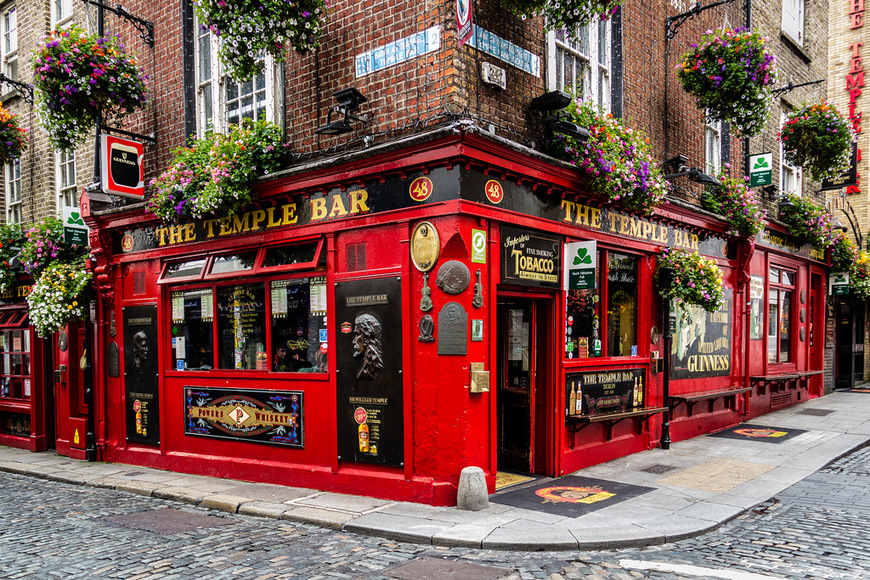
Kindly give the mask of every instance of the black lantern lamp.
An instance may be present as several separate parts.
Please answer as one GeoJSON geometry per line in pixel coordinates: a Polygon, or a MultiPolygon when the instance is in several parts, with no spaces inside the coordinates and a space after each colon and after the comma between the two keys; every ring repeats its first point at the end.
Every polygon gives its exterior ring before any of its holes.
{"type": "Polygon", "coordinates": [[[564,91],[556,90],[544,94],[535,98],[531,102],[531,107],[547,115],[545,123],[552,133],[561,133],[582,141],[588,139],[589,133],[588,129],[577,124],[562,118],[561,111],[571,103],[572,98],[570,94],[564,91]]]}
{"type": "Polygon", "coordinates": [[[316,134],[327,135],[339,135],[352,131],[351,121],[367,124],[369,121],[368,115],[356,115],[351,112],[358,108],[360,104],[367,102],[367,99],[355,88],[351,87],[334,92],[333,96],[338,100],[338,105],[330,109],[328,115],[327,124],[314,130],[316,134]],[[343,115],[343,118],[333,121],[331,119],[333,112],[343,115]]]}
{"type": "Polygon", "coordinates": [[[688,160],[687,156],[679,155],[665,161],[664,166],[673,172],[665,175],[665,179],[669,180],[685,176],[691,180],[706,186],[720,186],[721,182],[716,178],[703,172],[696,167],[689,167],[687,164],[688,160]]]}

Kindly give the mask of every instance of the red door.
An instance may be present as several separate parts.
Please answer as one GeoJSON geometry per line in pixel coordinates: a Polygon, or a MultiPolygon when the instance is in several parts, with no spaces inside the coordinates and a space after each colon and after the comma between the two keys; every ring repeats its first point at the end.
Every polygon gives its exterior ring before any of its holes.
{"type": "Polygon", "coordinates": [[[56,430],[56,449],[58,454],[78,459],[85,459],[87,424],[87,408],[85,403],[84,382],[81,360],[85,352],[85,330],[82,323],[73,323],[64,330],[57,333],[52,337],[54,353],[54,395],[56,430]]]}

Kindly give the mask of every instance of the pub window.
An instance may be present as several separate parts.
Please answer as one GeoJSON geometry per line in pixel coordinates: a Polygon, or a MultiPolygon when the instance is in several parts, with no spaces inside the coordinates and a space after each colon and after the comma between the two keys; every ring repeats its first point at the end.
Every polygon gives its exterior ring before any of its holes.
{"type": "MultiPolygon", "coordinates": [[[[5,329],[0,332],[0,358],[2,362],[0,369],[0,399],[13,399],[26,400],[31,398],[31,354],[29,329],[25,326],[24,328],[12,329],[5,329]]],[[[8,320],[4,320],[4,326],[20,321],[23,317],[12,315],[8,320]]]]}
{"type": "Polygon", "coordinates": [[[566,357],[570,359],[579,358],[637,356],[637,298],[638,256],[605,250],[598,252],[598,272],[595,288],[567,291],[566,357]]]}
{"type": "Polygon", "coordinates": [[[209,288],[175,292],[171,293],[172,322],[172,356],[173,368],[180,370],[209,370],[214,367],[213,346],[213,329],[214,309],[213,290],[209,288]]]}
{"type": "Polygon", "coordinates": [[[255,370],[268,370],[268,359],[266,337],[265,285],[261,283],[219,287],[217,291],[217,320],[219,368],[226,369],[255,370]]]}
{"type": "Polygon", "coordinates": [[[795,283],[795,273],[775,266],[769,269],[768,310],[768,363],[784,363],[791,362],[792,340],[792,332],[791,315],[795,283]]]}
{"type": "Polygon", "coordinates": [[[325,278],[319,277],[314,279],[304,278],[292,280],[275,280],[271,282],[270,290],[271,308],[271,330],[274,355],[271,369],[278,372],[326,372],[326,358],[320,351],[320,345],[327,342],[325,318],[326,318],[326,294],[325,278]]]}

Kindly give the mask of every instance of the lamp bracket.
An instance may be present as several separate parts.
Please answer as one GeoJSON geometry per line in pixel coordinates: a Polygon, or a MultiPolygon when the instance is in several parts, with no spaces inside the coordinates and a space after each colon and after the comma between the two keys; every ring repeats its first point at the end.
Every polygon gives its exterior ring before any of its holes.
{"type": "Polygon", "coordinates": [[[0,83],[5,83],[13,86],[23,99],[26,102],[32,104],[34,101],[34,89],[32,85],[19,81],[14,80],[8,77],[4,74],[0,72],[0,83]]]}
{"type": "Polygon", "coordinates": [[[121,4],[117,4],[114,8],[97,0],[82,0],[87,4],[92,4],[101,9],[107,10],[128,21],[140,32],[140,38],[148,44],[152,49],[154,46],[154,23],[137,17],[128,12],[121,4]]]}
{"type": "Polygon", "coordinates": [[[775,96],[788,92],[801,87],[819,84],[825,82],[827,79],[818,79],[820,80],[811,81],[798,84],[795,84],[790,81],[788,84],[782,87],[772,90],[772,94],[775,96]]]}
{"type": "Polygon", "coordinates": [[[705,10],[733,2],[735,0],[722,0],[703,6],[698,1],[692,8],[685,12],[671,17],[667,17],[665,21],[666,27],[666,40],[672,39],[676,34],[680,26],[687,20],[699,14],[705,10]]]}

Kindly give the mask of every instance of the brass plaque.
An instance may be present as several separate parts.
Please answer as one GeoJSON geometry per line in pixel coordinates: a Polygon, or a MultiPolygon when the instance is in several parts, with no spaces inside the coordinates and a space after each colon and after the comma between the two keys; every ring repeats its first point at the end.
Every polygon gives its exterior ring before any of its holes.
{"type": "Polygon", "coordinates": [[[415,228],[412,234],[410,242],[410,247],[412,262],[419,271],[427,272],[433,269],[440,255],[440,241],[436,228],[429,222],[421,222],[415,228]]]}
{"type": "Polygon", "coordinates": [[[490,391],[490,373],[484,370],[484,363],[471,363],[471,384],[469,389],[471,393],[481,393],[490,391]]]}

